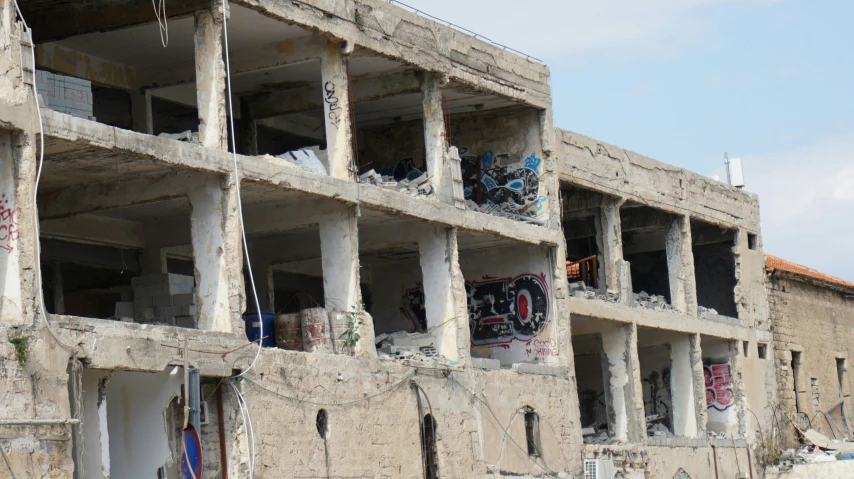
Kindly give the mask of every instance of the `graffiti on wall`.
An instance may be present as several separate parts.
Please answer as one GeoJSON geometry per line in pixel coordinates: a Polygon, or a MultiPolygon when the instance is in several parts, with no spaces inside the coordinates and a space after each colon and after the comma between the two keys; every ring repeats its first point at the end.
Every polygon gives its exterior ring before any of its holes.
{"type": "Polygon", "coordinates": [[[462,146],[459,150],[465,199],[506,214],[533,218],[541,215],[546,198],[540,195],[540,179],[542,160],[533,153],[520,162],[510,164],[510,154],[498,154],[488,151],[479,156],[462,146]]]}
{"type": "Polygon", "coordinates": [[[707,408],[713,408],[719,411],[723,411],[734,405],[734,397],[730,366],[727,362],[720,364],[710,364],[704,365],[704,371],[706,398],[707,408]]]}
{"type": "Polygon", "coordinates": [[[468,310],[472,344],[478,346],[508,345],[515,340],[527,342],[539,334],[545,327],[549,319],[550,305],[545,275],[525,274],[512,278],[486,278],[478,282],[468,282],[466,286],[468,310]]]}
{"type": "MultiPolygon", "coordinates": [[[[466,282],[467,305],[472,344],[478,346],[507,346],[514,340],[526,342],[526,352],[528,356],[557,356],[557,343],[552,339],[541,340],[536,338],[549,322],[550,304],[547,283],[544,274],[524,274],[511,278],[497,278],[485,277],[482,281],[466,282]]],[[[400,312],[412,322],[415,331],[427,331],[427,324],[423,286],[419,284],[404,291],[400,312]]]]}
{"type": "Polygon", "coordinates": [[[14,246],[19,237],[18,222],[21,212],[21,208],[14,208],[14,204],[10,203],[10,197],[4,193],[0,195],[0,249],[10,252],[14,249],[14,246]]]}

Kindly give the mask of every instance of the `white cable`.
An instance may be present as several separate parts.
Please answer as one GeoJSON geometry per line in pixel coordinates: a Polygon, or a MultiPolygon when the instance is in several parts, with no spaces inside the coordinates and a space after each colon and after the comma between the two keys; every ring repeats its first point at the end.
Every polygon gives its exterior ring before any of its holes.
{"type": "Polygon", "coordinates": [[[237,387],[232,380],[225,379],[225,382],[234,390],[244,423],[247,429],[249,452],[249,478],[254,479],[254,474],[256,457],[255,450],[255,438],[254,427],[248,405],[237,387]]]}
{"type": "Polygon", "coordinates": [[[32,33],[25,20],[16,0],[15,5],[17,13],[20,18],[29,37],[30,44],[33,50],[32,61],[32,67],[33,81],[32,85],[35,101],[40,134],[39,160],[33,192],[33,217],[35,238],[34,243],[35,278],[34,285],[36,289],[36,297],[38,306],[41,310],[41,315],[46,328],[57,343],[66,349],[73,350],[74,346],[68,344],[59,339],[49,322],[44,300],[41,269],[41,262],[40,227],[38,215],[37,198],[38,189],[42,172],[44,159],[44,130],[41,109],[38,100],[38,95],[36,75],[35,50],[32,33]]]}
{"type": "Polygon", "coordinates": [[[258,349],[249,367],[233,377],[241,377],[251,370],[260,355],[264,340],[264,325],[250,258],[245,230],[240,189],[240,181],[237,158],[233,111],[228,48],[227,18],[227,0],[222,1],[224,52],[226,80],[228,100],[230,132],[232,151],[234,178],[237,200],[237,208],[244,252],[256,310],[260,327],[259,334],[258,349]]]}
{"type": "Polygon", "coordinates": [[[154,8],[155,15],[157,19],[159,27],[161,39],[161,42],[164,48],[168,46],[169,39],[168,34],[168,24],[166,14],[165,0],[158,0],[159,4],[152,0],[152,4],[154,8]]]}

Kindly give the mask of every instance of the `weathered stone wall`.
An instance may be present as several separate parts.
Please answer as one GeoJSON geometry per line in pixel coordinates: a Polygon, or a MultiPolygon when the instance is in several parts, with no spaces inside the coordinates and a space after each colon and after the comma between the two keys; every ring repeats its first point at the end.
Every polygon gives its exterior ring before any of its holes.
{"type": "MultiPolygon", "coordinates": [[[[769,276],[768,289],[775,354],[774,358],[778,398],[781,408],[789,417],[794,419],[797,411],[803,411],[811,420],[818,411],[825,411],[840,401],[837,359],[845,359],[845,366],[850,372],[854,353],[854,329],[850,326],[854,320],[854,301],[839,291],[775,273],[769,276]],[[795,400],[795,381],[792,360],[792,352],[800,353],[800,362],[797,381],[798,397],[798,409],[795,400]]],[[[843,377],[843,390],[846,397],[845,404],[850,420],[851,410],[849,375],[843,377]]],[[[816,417],[811,425],[826,435],[831,436],[827,422],[816,417]]],[[[846,425],[840,410],[836,409],[830,416],[847,435],[846,425]]],[[[790,445],[795,438],[792,430],[786,428],[790,445]]]]}

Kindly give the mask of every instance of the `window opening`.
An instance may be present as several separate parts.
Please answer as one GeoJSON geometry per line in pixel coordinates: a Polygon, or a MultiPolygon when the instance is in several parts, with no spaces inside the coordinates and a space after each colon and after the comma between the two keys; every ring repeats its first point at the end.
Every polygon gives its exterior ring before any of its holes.
{"type": "Polygon", "coordinates": [[[751,250],[756,250],[757,248],[757,235],[749,233],[748,233],[747,237],[748,241],[748,248],[751,250]]]}
{"type": "Polygon", "coordinates": [[[328,417],[327,413],[324,409],[320,409],[317,414],[316,421],[316,427],[319,434],[321,438],[326,439],[328,432],[328,417]]]}
{"type": "Polygon", "coordinates": [[[767,343],[759,343],[758,346],[758,357],[761,359],[766,359],[767,357],[767,343]]]}
{"type": "Polygon", "coordinates": [[[743,341],[743,353],[744,357],[748,357],[749,355],[749,341],[743,341]]]}
{"type": "Polygon", "coordinates": [[[527,406],[525,416],[525,424],[528,455],[534,457],[539,457],[541,454],[540,431],[539,424],[539,415],[531,408],[527,406]]]}
{"type": "Polygon", "coordinates": [[[791,351],[792,359],[791,364],[792,370],[793,382],[793,386],[794,390],[796,411],[801,413],[802,409],[800,400],[799,389],[799,375],[801,363],[801,352],[791,351]]]}
{"type": "Polygon", "coordinates": [[[436,424],[431,414],[426,414],[423,419],[422,424],[422,432],[421,436],[422,444],[422,452],[424,460],[424,474],[425,479],[438,479],[438,464],[436,446],[436,424]]]}

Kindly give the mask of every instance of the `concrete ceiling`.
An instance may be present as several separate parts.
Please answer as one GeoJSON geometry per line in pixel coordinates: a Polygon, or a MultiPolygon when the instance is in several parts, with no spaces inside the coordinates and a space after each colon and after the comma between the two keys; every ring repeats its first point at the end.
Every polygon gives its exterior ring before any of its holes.
{"type": "MultiPolygon", "coordinates": [[[[169,40],[167,47],[162,46],[159,25],[155,23],[101,33],[92,33],[66,39],[58,42],[62,45],[90,55],[140,68],[154,68],[194,59],[194,20],[191,16],[167,21],[169,40]]],[[[308,30],[266,17],[252,10],[231,4],[231,17],[228,22],[229,51],[236,51],[310,35],[308,30]]]]}

